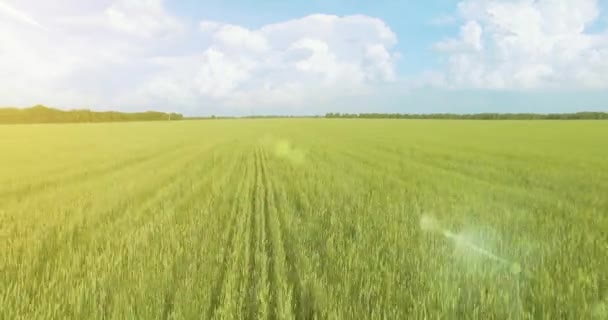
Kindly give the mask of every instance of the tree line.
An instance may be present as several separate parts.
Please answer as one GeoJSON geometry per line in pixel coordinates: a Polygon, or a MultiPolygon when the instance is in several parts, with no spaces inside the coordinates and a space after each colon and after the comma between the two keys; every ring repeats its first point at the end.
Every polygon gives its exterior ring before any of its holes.
{"type": "Polygon", "coordinates": [[[66,111],[55,109],[40,105],[34,107],[21,109],[17,108],[0,108],[0,124],[15,124],[38,123],[67,123],[90,122],[111,122],[134,121],[180,120],[184,118],[180,113],[166,113],[153,111],[129,113],[112,111],[107,111],[99,112],[86,109],[72,110],[66,111]]]}
{"type": "MultiPolygon", "coordinates": [[[[30,108],[0,108],[0,124],[52,123],[104,122],[143,121],[155,121],[209,119],[254,118],[315,118],[324,116],[302,116],[258,115],[235,117],[218,116],[185,118],[182,114],[151,111],[129,113],[113,111],[93,111],[86,109],[80,109],[65,111],[47,107],[42,105],[37,105],[30,108]]],[[[326,113],[324,118],[349,118],[372,119],[453,119],[486,120],[595,120],[608,119],[608,112],[578,112],[576,113],[551,113],[547,114],[531,113],[493,113],[459,114],[444,113],[424,114],[380,113],[326,113]]]]}
{"type": "Polygon", "coordinates": [[[608,119],[608,113],[604,112],[578,112],[576,113],[552,113],[548,114],[526,113],[492,113],[462,114],[439,113],[431,114],[410,114],[388,113],[362,113],[358,114],[340,113],[326,113],[325,118],[352,118],[375,119],[459,119],[482,120],[591,120],[608,119]]]}

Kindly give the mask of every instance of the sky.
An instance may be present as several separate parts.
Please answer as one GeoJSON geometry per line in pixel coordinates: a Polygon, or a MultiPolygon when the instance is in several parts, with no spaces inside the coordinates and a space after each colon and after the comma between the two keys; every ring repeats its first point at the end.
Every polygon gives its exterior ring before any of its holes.
{"type": "Polygon", "coordinates": [[[418,1],[370,0],[251,1],[239,0],[0,0],[0,106],[24,107],[39,104],[65,109],[86,108],[101,110],[139,111],[150,110],[178,112],[187,115],[261,115],[265,114],[308,115],[330,112],[468,113],[489,112],[553,112],[608,111],[608,0],[422,0],[418,1]]]}

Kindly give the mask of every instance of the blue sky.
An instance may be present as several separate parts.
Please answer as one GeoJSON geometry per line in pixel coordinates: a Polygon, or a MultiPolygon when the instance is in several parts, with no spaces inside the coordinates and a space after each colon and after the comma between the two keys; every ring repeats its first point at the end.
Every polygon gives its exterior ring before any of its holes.
{"type": "Polygon", "coordinates": [[[0,68],[4,74],[0,79],[0,106],[28,106],[39,103],[66,109],[82,107],[131,111],[148,110],[177,111],[188,115],[297,114],[321,114],[327,112],[392,112],[415,113],[444,112],[568,112],[585,110],[608,111],[608,23],[606,2],[597,0],[496,0],[358,1],[352,0],[270,1],[216,0],[212,1],[176,0],[59,0],[52,3],[36,0],[0,0],[0,68]]]}

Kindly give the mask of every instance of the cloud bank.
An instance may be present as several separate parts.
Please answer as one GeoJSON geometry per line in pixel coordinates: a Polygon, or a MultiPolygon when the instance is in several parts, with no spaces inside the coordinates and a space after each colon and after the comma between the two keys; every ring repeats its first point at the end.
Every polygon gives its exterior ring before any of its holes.
{"type": "MultiPolygon", "coordinates": [[[[243,26],[212,21],[184,21],[172,15],[161,0],[117,0],[92,2],[96,4],[71,13],[43,19],[44,13],[30,15],[20,8],[28,5],[15,1],[0,5],[0,69],[4,71],[0,79],[0,93],[6,104],[26,105],[38,102],[61,106],[76,106],[89,105],[115,107],[126,105],[138,108],[162,109],[168,107],[195,113],[209,105],[237,110],[247,110],[259,105],[284,108],[286,113],[314,100],[372,92],[375,85],[394,81],[396,55],[393,48],[397,42],[396,34],[381,20],[363,15],[341,16],[317,14],[266,25],[256,29],[249,29],[243,26]]],[[[68,2],[64,5],[74,11],[74,4],[68,2]]]]}
{"type": "Polygon", "coordinates": [[[177,58],[161,59],[157,61],[162,70],[156,74],[140,89],[143,94],[157,97],[170,96],[178,97],[179,101],[196,101],[202,99],[210,99],[214,102],[236,107],[253,107],[257,105],[274,106],[292,106],[311,101],[305,97],[359,94],[370,89],[374,84],[393,81],[396,77],[394,68],[395,56],[391,49],[397,41],[394,33],[380,20],[365,16],[339,16],[318,14],[279,23],[266,25],[256,30],[250,30],[242,26],[211,21],[199,22],[199,30],[210,44],[203,52],[177,58]]]}
{"type": "Polygon", "coordinates": [[[523,0],[511,1],[465,0],[458,3],[458,15],[462,21],[458,36],[437,42],[434,48],[446,57],[446,70],[437,70],[433,75],[434,83],[454,88],[511,89],[519,90],[542,89],[608,89],[608,31],[592,31],[600,16],[600,9],[597,0],[523,0]]]}

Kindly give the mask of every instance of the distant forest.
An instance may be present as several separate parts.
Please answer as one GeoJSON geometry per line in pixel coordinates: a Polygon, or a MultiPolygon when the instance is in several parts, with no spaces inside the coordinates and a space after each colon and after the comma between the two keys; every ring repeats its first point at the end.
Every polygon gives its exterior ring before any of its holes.
{"type": "Polygon", "coordinates": [[[0,124],[16,124],[39,123],[68,123],[91,122],[108,122],[141,121],[178,120],[184,119],[182,115],[177,113],[167,113],[151,111],[144,112],[130,113],[111,111],[98,112],[85,109],[64,111],[47,107],[40,105],[34,107],[21,109],[17,108],[0,108],[0,124]]]}
{"type": "Polygon", "coordinates": [[[451,114],[447,113],[427,114],[417,114],[363,113],[359,114],[337,113],[326,113],[325,118],[351,118],[374,119],[449,119],[492,120],[591,120],[608,119],[608,113],[604,112],[579,112],[577,113],[558,113],[546,114],[524,113],[489,113],[467,114],[451,114]]]}
{"type": "Polygon", "coordinates": [[[328,113],[323,116],[290,116],[268,115],[233,117],[220,116],[200,117],[186,117],[178,113],[168,113],[152,111],[129,113],[113,111],[93,111],[86,109],[71,110],[66,111],[39,105],[29,108],[0,108],[0,124],[54,123],[103,122],[148,121],[155,121],[213,119],[263,118],[323,118],[374,119],[437,119],[492,120],[608,120],[608,112],[553,113],[549,114],[523,113],[494,113],[460,114],[441,113],[429,114],[368,113],[353,114],[347,113],[328,113]]]}

